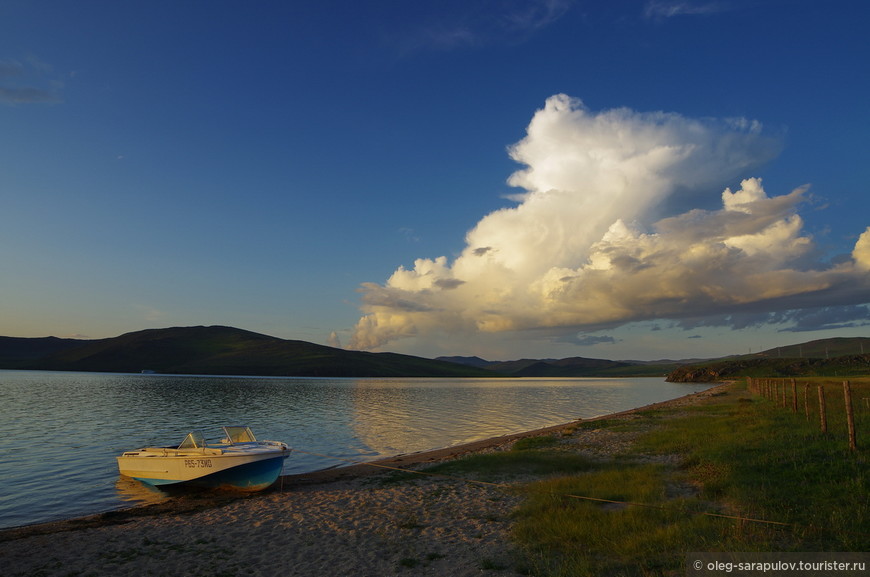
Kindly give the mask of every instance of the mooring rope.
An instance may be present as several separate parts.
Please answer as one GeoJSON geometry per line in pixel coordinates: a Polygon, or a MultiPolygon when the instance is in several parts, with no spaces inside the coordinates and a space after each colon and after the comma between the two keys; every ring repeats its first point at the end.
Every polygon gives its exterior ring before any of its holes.
{"type": "Polygon", "coordinates": [[[496,483],[464,478],[453,475],[409,469],[381,464],[374,462],[367,462],[344,458],[325,454],[302,450],[294,448],[293,451],[299,453],[342,461],[353,464],[360,465],[365,465],[379,468],[424,476],[439,477],[451,480],[455,480],[473,484],[485,485],[500,488],[510,488],[509,485],[502,483],[496,483]]]}
{"type": "MultiPolygon", "coordinates": [[[[662,505],[599,498],[581,495],[566,494],[562,497],[594,502],[649,508],[658,510],[685,513],[693,513],[711,517],[727,519],[761,524],[765,524],[797,528],[802,528],[798,524],[739,516],[701,511],[688,511],[662,505]]],[[[365,465],[383,469],[424,476],[437,477],[467,483],[493,487],[506,490],[514,490],[514,486],[504,483],[489,482],[442,473],[422,471],[387,465],[375,462],[367,462],[293,448],[294,452],[341,461],[358,465],[365,465]]]]}

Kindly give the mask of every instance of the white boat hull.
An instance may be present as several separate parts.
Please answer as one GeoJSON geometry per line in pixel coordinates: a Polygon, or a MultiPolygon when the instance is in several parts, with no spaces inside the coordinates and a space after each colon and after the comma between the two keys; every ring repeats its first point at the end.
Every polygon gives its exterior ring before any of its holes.
{"type": "Polygon", "coordinates": [[[117,458],[120,474],[155,486],[178,484],[252,491],[262,490],[273,484],[281,473],[284,459],[288,457],[291,450],[282,443],[259,442],[234,445],[224,448],[211,448],[179,449],[156,447],[127,452],[117,458]]]}

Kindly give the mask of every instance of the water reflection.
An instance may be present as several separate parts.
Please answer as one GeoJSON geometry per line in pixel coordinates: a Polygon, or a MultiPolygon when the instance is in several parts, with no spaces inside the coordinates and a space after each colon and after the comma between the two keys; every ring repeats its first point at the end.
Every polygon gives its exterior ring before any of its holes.
{"type": "Polygon", "coordinates": [[[357,437],[378,455],[391,455],[403,452],[413,452],[463,443],[603,414],[626,400],[626,393],[632,394],[633,381],[611,380],[546,379],[539,380],[466,379],[459,383],[415,378],[414,382],[383,380],[357,380],[350,394],[354,402],[351,425],[357,437]]]}
{"type": "Polygon", "coordinates": [[[119,500],[132,504],[154,504],[163,502],[170,498],[170,494],[155,487],[141,483],[129,477],[122,476],[118,476],[115,485],[116,493],[119,500]]]}
{"type": "MultiPolygon", "coordinates": [[[[0,528],[98,512],[134,502],[153,502],[154,496],[120,483],[115,457],[124,451],[144,446],[177,443],[191,430],[202,429],[209,439],[216,440],[222,424],[249,424],[259,438],[285,441],[298,449],[362,460],[441,447],[635,407],[693,392],[691,386],[666,383],[659,379],[596,380],[590,379],[335,379],[206,377],[0,371],[0,417],[6,429],[0,439],[0,528]]],[[[341,462],[294,452],[285,463],[285,473],[296,473],[337,466],[341,462]]]]}

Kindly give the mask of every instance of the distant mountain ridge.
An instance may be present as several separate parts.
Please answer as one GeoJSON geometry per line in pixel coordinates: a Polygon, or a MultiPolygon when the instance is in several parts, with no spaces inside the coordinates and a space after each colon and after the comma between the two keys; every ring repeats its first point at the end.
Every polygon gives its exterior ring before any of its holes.
{"type": "Polygon", "coordinates": [[[753,354],[722,357],[714,359],[698,359],[646,361],[611,361],[578,357],[562,359],[524,359],[513,361],[487,361],[478,357],[438,357],[438,359],[497,371],[514,376],[539,377],[601,377],[666,375],[666,380],[674,382],[712,382],[740,376],[825,376],[870,374],[870,337],[835,337],[775,348],[753,354]]]}
{"type": "Polygon", "coordinates": [[[754,354],[733,356],[680,366],[667,376],[667,380],[673,382],[711,382],[747,376],[755,377],[861,376],[870,374],[870,338],[862,337],[836,337],[771,349],[754,354]]]}
{"type": "Polygon", "coordinates": [[[490,371],[406,355],[349,351],[301,341],[286,340],[236,328],[220,326],[198,326],[146,330],[128,333],[114,338],[57,343],[49,339],[19,339],[5,336],[0,343],[0,368],[15,369],[138,373],[144,370],[158,373],[261,376],[382,377],[396,376],[463,377],[494,376],[490,371]]]}
{"type": "Polygon", "coordinates": [[[259,376],[382,377],[573,377],[596,376],[660,376],[677,366],[661,366],[577,357],[565,359],[526,359],[492,362],[476,357],[442,357],[433,360],[408,355],[345,350],[302,341],[286,340],[237,328],[221,326],[194,326],[136,331],[111,338],[97,340],[0,337],[0,369],[14,369],[134,373],[145,371],[168,374],[244,375],[259,376]]]}
{"type": "Polygon", "coordinates": [[[787,378],[825,376],[854,377],[870,375],[870,354],[862,355],[847,355],[830,358],[771,358],[737,359],[680,367],[668,375],[666,380],[670,382],[713,382],[743,377],[768,378],[787,378]]]}
{"type": "Polygon", "coordinates": [[[561,377],[594,376],[598,375],[605,371],[611,371],[633,367],[632,373],[636,370],[639,363],[634,363],[577,357],[558,359],[522,359],[510,361],[487,361],[478,357],[436,357],[440,360],[482,368],[517,377],[561,377]]]}
{"type": "Polygon", "coordinates": [[[77,339],[68,339],[53,337],[32,338],[0,337],[0,367],[5,364],[33,360],[48,356],[72,348],[80,346],[84,341],[77,339]]]}
{"type": "Polygon", "coordinates": [[[142,330],[107,339],[89,340],[76,339],[0,337],[0,369],[117,372],[153,371],[158,373],[269,376],[374,377],[598,377],[665,376],[674,381],[713,381],[740,375],[821,374],[827,371],[838,374],[870,373],[870,338],[859,337],[826,339],[771,349],[760,353],[706,360],[664,361],[617,361],[579,357],[559,359],[523,359],[507,361],[490,361],[474,356],[453,356],[428,359],[408,355],[345,350],[302,341],[288,340],[226,326],[198,326],[142,330]]]}

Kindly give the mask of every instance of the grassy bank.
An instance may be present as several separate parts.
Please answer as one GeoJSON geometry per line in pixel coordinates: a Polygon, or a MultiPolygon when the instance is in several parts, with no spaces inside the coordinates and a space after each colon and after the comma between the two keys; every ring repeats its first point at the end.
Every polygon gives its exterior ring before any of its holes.
{"type": "Polygon", "coordinates": [[[696,405],[639,412],[626,418],[585,423],[553,436],[523,443],[506,453],[484,455],[441,465],[434,471],[507,483],[525,496],[514,516],[514,537],[519,553],[515,570],[537,576],[628,575],[683,575],[686,551],[870,551],[870,474],[866,468],[870,439],[870,412],[862,400],[870,395],[870,379],[851,381],[858,432],[858,451],[849,450],[842,407],[842,381],[823,382],[828,400],[828,434],[820,433],[818,420],[796,411],[757,394],[738,383],[696,405]],[[595,453],[593,439],[608,438],[607,454],[595,453]]]}

